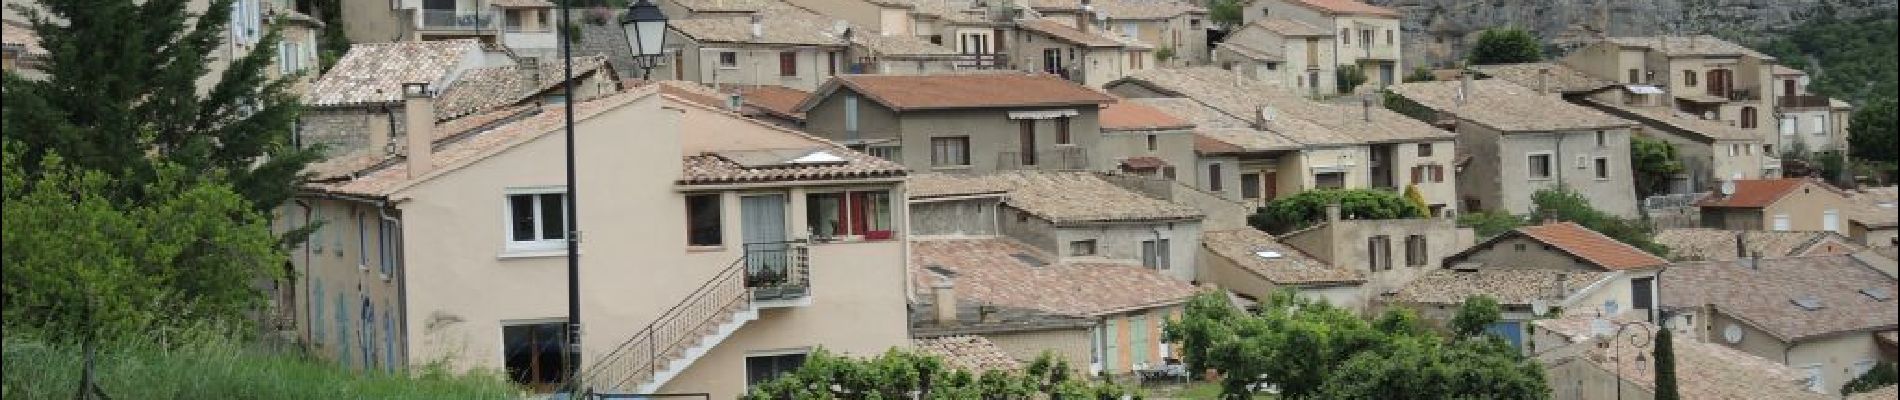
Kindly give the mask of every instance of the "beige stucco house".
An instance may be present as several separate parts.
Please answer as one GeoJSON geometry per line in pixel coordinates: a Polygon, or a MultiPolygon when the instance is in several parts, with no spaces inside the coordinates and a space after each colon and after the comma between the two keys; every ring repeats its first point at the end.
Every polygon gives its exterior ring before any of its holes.
{"type": "Polygon", "coordinates": [[[1427,272],[1444,268],[1443,259],[1475,245],[1476,235],[1471,229],[1458,227],[1454,218],[1436,217],[1408,219],[1362,219],[1339,215],[1338,205],[1329,205],[1326,210],[1326,220],[1312,226],[1283,234],[1278,237],[1281,242],[1333,267],[1357,272],[1366,278],[1359,294],[1366,299],[1374,299],[1384,294],[1396,292],[1427,272]]]}
{"type": "Polygon", "coordinates": [[[1697,340],[1718,344],[1780,363],[1803,372],[1807,388],[1817,393],[1836,394],[1843,384],[1872,368],[1876,362],[1896,360],[1893,355],[1882,350],[1881,336],[1900,328],[1900,310],[1893,299],[1900,287],[1892,277],[1874,269],[1850,254],[1800,257],[1747,259],[1676,264],[1669,267],[1662,280],[1663,305],[1676,314],[1670,321],[1697,340]]]}
{"type": "Polygon", "coordinates": [[[1406,71],[1401,64],[1403,54],[1399,12],[1391,8],[1370,5],[1356,0],[1254,0],[1242,5],[1242,19],[1247,22],[1277,18],[1284,18],[1301,22],[1336,34],[1332,43],[1331,60],[1321,60],[1335,66],[1356,66],[1364,72],[1367,78],[1366,84],[1378,89],[1397,83],[1406,71]]]}
{"type": "Polygon", "coordinates": [[[1125,99],[1120,99],[1114,103],[1104,105],[1100,112],[1100,122],[1103,138],[1098,149],[1109,159],[1115,161],[1117,170],[1124,173],[1191,183],[1195,181],[1194,124],[1154,107],[1125,99]]]}
{"type": "Polygon", "coordinates": [[[1028,0],[1026,5],[1042,16],[1068,20],[1092,12],[1100,25],[1096,28],[1142,43],[1151,44],[1158,53],[1163,49],[1172,54],[1172,58],[1157,61],[1179,65],[1202,65],[1208,62],[1208,49],[1206,33],[1208,28],[1207,10],[1188,1],[1169,0],[1155,1],[1133,0],[1028,0]]]}
{"type": "Polygon", "coordinates": [[[1848,224],[1854,204],[1849,193],[1817,180],[1801,178],[1737,180],[1724,183],[1721,188],[1695,203],[1702,212],[1701,220],[1704,227],[1739,230],[1802,231],[1828,231],[1849,235],[1848,224]]]}
{"type": "Polygon", "coordinates": [[[1806,72],[1776,64],[1772,67],[1773,91],[1776,97],[1775,109],[1780,117],[1777,130],[1780,136],[1775,142],[1788,151],[1806,156],[1805,152],[1847,152],[1847,134],[1852,112],[1852,105],[1842,101],[1811,93],[1807,88],[1811,80],[1806,72]]]}
{"type": "Polygon", "coordinates": [[[1600,78],[1660,89],[1663,105],[1681,112],[1724,123],[1754,132],[1765,143],[1776,143],[1779,136],[1773,114],[1778,103],[1773,74],[1776,59],[1743,46],[1708,35],[1689,36],[1617,37],[1606,38],[1586,45],[1564,56],[1560,62],[1600,78]]]}
{"type": "Polygon", "coordinates": [[[1468,74],[1464,80],[1404,83],[1391,87],[1398,97],[1390,106],[1419,118],[1453,128],[1457,133],[1457,152],[1470,160],[1459,162],[1457,184],[1463,212],[1493,210],[1516,214],[1532,212],[1532,196],[1537,190],[1564,187],[1583,195],[1596,209],[1624,217],[1634,217],[1637,213],[1630,158],[1630,134],[1633,122],[1581,106],[1499,79],[1473,80],[1468,74]]]}
{"type": "Polygon", "coordinates": [[[1018,21],[1017,41],[1013,43],[1012,59],[1019,69],[1054,75],[1091,87],[1099,88],[1110,82],[1140,71],[1157,68],[1154,46],[1130,37],[1107,31],[1098,22],[1078,14],[1071,18],[1050,18],[1026,19],[1018,21]]]}
{"type": "Polygon", "coordinates": [[[1311,96],[1338,95],[1336,67],[1333,56],[1335,35],[1329,30],[1298,20],[1286,18],[1264,18],[1251,21],[1227,35],[1214,51],[1212,60],[1223,69],[1230,70],[1248,78],[1291,89],[1295,92],[1311,96]]]}
{"type": "Polygon", "coordinates": [[[1015,170],[1110,170],[1114,162],[1098,150],[1103,139],[1099,118],[1101,106],[1117,99],[1050,74],[999,73],[914,76],[880,75],[845,75],[829,81],[796,108],[807,115],[805,130],[901,163],[917,171],[978,174],[1015,170]]]}
{"type": "Polygon", "coordinates": [[[299,195],[293,211],[306,204],[379,223],[382,235],[347,234],[337,255],[297,266],[308,284],[297,286],[298,297],[311,299],[304,330],[323,337],[318,354],[358,366],[361,353],[380,366],[444,365],[453,370],[485,369],[504,372],[517,383],[543,389],[559,378],[567,289],[566,256],[577,222],[587,222],[580,263],[582,334],[579,361],[593,390],[626,393],[707,393],[724,399],[742,394],[748,386],[801,365],[805,353],[819,347],[849,355],[871,355],[908,344],[905,325],[907,211],[901,166],[795,131],[787,130],[666,94],[648,86],[576,104],[577,177],[582,196],[569,203],[563,166],[562,123],[561,107],[519,107],[433,124],[431,96],[406,97],[406,126],[396,155],[361,158],[329,166],[299,195]],[[374,249],[379,268],[358,267],[358,252],[374,249]],[[379,345],[359,352],[362,343],[379,345]]]}
{"type": "MultiPolygon", "coordinates": [[[[341,20],[345,21],[345,35],[354,43],[374,43],[402,41],[461,39],[475,39],[487,44],[504,46],[521,55],[544,58],[559,58],[558,33],[554,30],[558,23],[554,3],[543,0],[399,0],[387,2],[352,1],[343,3],[341,20]]],[[[578,15],[573,22],[584,23],[578,15]]]]}
{"type": "Polygon", "coordinates": [[[1203,213],[1192,207],[1152,197],[1124,188],[1092,172],[1040,171],[1011,171],[986,174],[919,174],[913,177],[910,202],[917,211],[914,221],[920,236],[1005,236],[1061,261],[1128,264],[1154,270],[1183,282],[1192,282],[1198,277],[1195,250],[1200,247],[1203,213]]]}
{"type": "MultiPolygon", "coordinates": [[[[1608,319],[1612,327],[1624,326],[1620,331],[1598,332],[1592,327],[1598,319],[1593,316],[1570,314],[1562,317],[1532,321],[1532,358],[1544,367],[1552,399],[1572,400],[1655,399],[1657,373],[1653,367],[1659,327],[1649,322],[1624,319],[1608,319]]],[[[1672,343],[1677,393],[1682,398],[1705,399],[1735,398],[1826,399],[1834,397],[1806,390],[1805,374],[1765,358],[1723,346],[1692,339],[1686,328],[1677,326],[1672,343]]]]}
{"type": "Polygon", "coordinates": [[[1267,299],[1279,290],[1294,290],[1297,296],[1357,311],[1364,309],[1367,298],[1363,289],[1368,273],[1332,265],[1284,243],[1267,233],[1250,228],[1204,232],[1199,256],[1201,264],[1199,281],[1216,286],[1242,298],[1258,302],[1267,299]]]}
{"type": "Polygon", "coordinates": [[[1397,291],[1382,298],[1383,305],[1413,308],[1429,321],[1448,322],[1468,297],[1480,295],[1492,297],[1502,308],[1502,320],[1488,328],[1521,348],[1525,342],[1528,321],[1556,315],[1587,315],[1647,320],[1654,318],[1657,274],[1668,261],[1571,222],[1549,222],[1508,231],[1443,259],[1444,268],[1429,271],[1397,291]]]}
{"type": "Polygon", "coordinates": [[[669,50],[673,52],[667,61],[653,70],[653,76],[698,82],[712,86],[749,85],[781,86],[802,91],[812,91],[829,79],[842,74],[939,74],[976,66],[967,64],[973,58],[959,53],[953,48],[912,35],[896,34],[857,24],[850,19],[817,13],[790,3],[767,2],[754,11],[707,13],[670,22],[669,50]]]}

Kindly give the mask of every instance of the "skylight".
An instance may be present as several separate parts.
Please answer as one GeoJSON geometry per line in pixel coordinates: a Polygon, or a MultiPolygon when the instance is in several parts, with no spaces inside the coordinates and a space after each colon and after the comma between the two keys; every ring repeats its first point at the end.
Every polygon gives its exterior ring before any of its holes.
{"type": "Polygon", "coordinates": [[[1261,251],[1257,251],[1253,254],[1261,258],[1268,259],[1276,259],[1284,257],[1282,254],[1276,251],[1263,250],[1261,251]]]}
{"type": "Polygon", "coordinates": [[[843,158],[826,151],[818,151],[787,161],[793,164],[826,164],[843,163],[847,161],[843,158]]]}
{"type": "Polygon", "coordinates": [[[1031,267],[1041,267],[1047,264],[1041,260],[1024,253],[1012,253],[1010,256],[1018,260],[1031,267]]]}
{"type": "Polygon", "coordinates": [[[941,266],[941,265],[932,264],[925,266],[925,269],[942,277],[951,278],[957,276],[957,273],[941,266]]]}
{"type": "Polygon", "coordinates": [[[1814,311],[1824,308],[1824,307],[1820,300],[1815,295],[1803,295],[1790,300],[1793,304],[1807,311],[1814,311]]]}
{"type": "Polygon", "coordinates": [[[1882,287],[1873,287],[1859,290],[1860,293],[1869,297],[1877,301],[1887,301],[1892,299],[1893,293],[1888,288],[1882,287]]]}

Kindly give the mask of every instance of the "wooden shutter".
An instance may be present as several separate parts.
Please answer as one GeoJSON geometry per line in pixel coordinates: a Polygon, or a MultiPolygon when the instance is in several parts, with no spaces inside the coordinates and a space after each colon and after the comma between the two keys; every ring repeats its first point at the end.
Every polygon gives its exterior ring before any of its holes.
{"type": "Polygon", "coordinates": [[[780,63],[781,76],[797,76],[797,70],[796,53],[788,51],[780,53],[780,63]]]}
{"type": "Polygon", "coordinates": [[[1444,167],[1441,165],[1432,165],[1433,177],[1433,182],[1444,182],[1444,167]]]}

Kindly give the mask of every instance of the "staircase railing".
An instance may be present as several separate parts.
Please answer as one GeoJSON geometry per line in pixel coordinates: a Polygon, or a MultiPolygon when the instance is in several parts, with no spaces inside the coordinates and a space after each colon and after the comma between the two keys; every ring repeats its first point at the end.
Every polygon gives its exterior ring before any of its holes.
{"type": "Polygon", "coordinates": [[[685,297],[612,351],[589,367],[583,375],[587,384],[596,391],[617,392],[630,392],[657,376],[663,365],[675,359],[674,354],[693,344],[693,340],[703,337],[703,331],[740,307],[746,306],[752,299],[747,283],[746,257],[741,257],[685,297]]]}

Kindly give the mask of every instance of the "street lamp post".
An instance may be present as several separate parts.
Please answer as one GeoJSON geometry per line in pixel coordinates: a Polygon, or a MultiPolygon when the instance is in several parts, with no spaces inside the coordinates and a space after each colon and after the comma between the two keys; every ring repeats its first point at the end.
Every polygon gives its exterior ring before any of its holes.
{"type": "MultiPolygon", "coordinates": [[[[1615,399],[1622,400],[1622,384],[1624,380],[1621,374],[1623,362],[1621,356],[1621,351],[1623,347],[1614,343],[1619,339],[1626,338],[1622,333],[1632,326],[1636,326],[1635,335],[1627,336],[1627,340],[1631,347],[1639,350],[1647,348],[1651,342],[1653,337],[1649,330],[1642,326],[1643,322],[1638,321],[1624,322],[1614,322],[1600,316],[1592,321],[1593,329],[1599,335],[1598,348],[1613,348],[1611,359],[1613,366],[1612,374],[1615,378],[1616,384],[1615,399]]],[[[1642,371],[1648,361],[1640,351],[1636,356],[1637,368],[1642,371]]]]}
{"type": "Polygon", "coordinates": [[[641,0],[630,6],[620,19],[621,26],[636,65],[642,69],[642,80],[650,80],[650,72],[664,52],[668,21],[662,10],[649,0],[641,0]]]}

